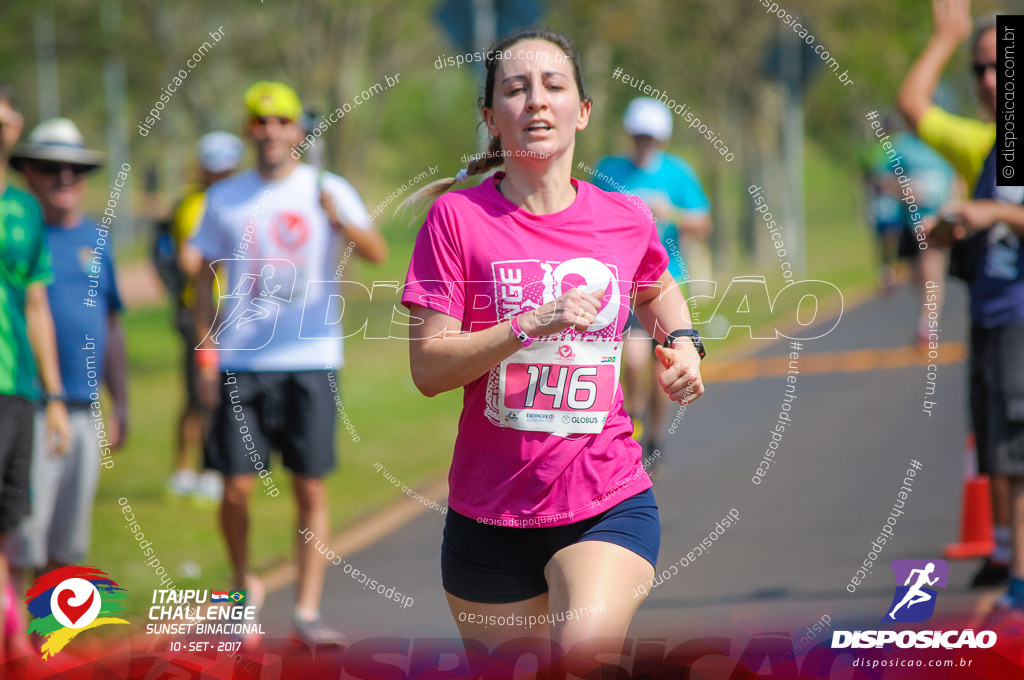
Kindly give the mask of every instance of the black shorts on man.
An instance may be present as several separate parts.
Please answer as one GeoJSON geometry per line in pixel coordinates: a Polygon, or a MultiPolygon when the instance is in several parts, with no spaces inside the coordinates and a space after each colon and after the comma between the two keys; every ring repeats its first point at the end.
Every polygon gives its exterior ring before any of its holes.
{"type": "Polygon", "coordinates": [[[985,474],[1024,476],[1024,325],[1011,325],[987,329],[973,326],[971,332],[970,371],[970,403],[977,444],[979,471],[985,474]]]}
{"type": "Polygon", "coordinates": [[[29,490],[31,461],[33,448],[35,407],[30,401],[21,397],[0,394],[0,534],[7,533],[15,529],[23,518],[28,515],[30,508],[29,490]]]}
{"type": "Polygon", "coordinates": [[[336,413],[329,370],[285,372],[225,372],[221,374],[220,402],[214,413],[205,449],[205,467],[230,476],[253,474],[270,467],[270,450],[280,451],[284,466],[298,476],[321,478],[335,468],[336,460],[334,445],[336,413]]]}

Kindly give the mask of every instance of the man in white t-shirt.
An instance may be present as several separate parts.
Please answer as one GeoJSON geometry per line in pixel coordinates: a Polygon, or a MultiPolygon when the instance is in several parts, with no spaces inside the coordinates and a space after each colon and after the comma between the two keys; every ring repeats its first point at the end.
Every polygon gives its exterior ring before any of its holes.
{"type": "MultiPolygon", "coordinates": [[[[334,467],[335,407],[332,370],[342,367],[343,353],[337,303],[338,285],[332,281],[343,247],[376,264],[386,259],[387,248],[354,188],[342,178],[300,162],[292,150],[302,140],[300,99],[288,85],[260,80],[246,91],[247,134],[257,153],[257,167],[219,182],[208,189],[206,212],[192,243],[204,258],[195,289],[211,291],[215,270],[219,270],[221,296],[216,313],[208,296],[198,296],[196,304],[197,327],[204,336],[197,357],[202,395],[214,410],[205,452],[206,467],[222,472],[226,480],[219,518],[233,568],[234,587],[247,590],[247,604],[260,606],[264,594],[259,580],[247,573],[248,500],[256,486],[276,498],[278,480],[269,468],[269,450],[279,450],[284,466],[292,472],[300,531],[314,534],[321,547],[328,539],[328,513],[324,478],[334,467]]],[[[345,636],[322,623],[319,610],[327,561],[312,542],[298,542],[298,596],[294,616],[297,634],[311,644],[346,644],[345,636]]]]}

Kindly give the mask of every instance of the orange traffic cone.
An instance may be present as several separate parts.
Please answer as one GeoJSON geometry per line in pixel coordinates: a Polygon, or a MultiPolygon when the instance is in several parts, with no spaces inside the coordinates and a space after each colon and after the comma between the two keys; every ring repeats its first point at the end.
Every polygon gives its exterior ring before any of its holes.
{"type": "Polygon", "coordinates": [[[990,484],[988,475],[974,475],[975,447],[974,435],[972,431],[967,438],[967,477],[965,481],[962,508],[960,541],[946,546],[943,552],[945,557],[953,559],[965,559],[989,556],[995,546],[993,525],[990,484]]]}

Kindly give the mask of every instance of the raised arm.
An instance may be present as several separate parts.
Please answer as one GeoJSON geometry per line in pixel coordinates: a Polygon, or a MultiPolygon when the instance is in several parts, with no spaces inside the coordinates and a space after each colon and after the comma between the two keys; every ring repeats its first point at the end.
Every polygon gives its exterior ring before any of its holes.
{"type": "Polygon", "coordinates": [[[925,49],[911,67],[899,91],[898,107],[911,129],[916,133],[924,113],[932,106],[934,94],[945,66],[963,41],[967,39],[971,31],[970,0],[932,0],[934,27],[933,33],[925,49]]]}

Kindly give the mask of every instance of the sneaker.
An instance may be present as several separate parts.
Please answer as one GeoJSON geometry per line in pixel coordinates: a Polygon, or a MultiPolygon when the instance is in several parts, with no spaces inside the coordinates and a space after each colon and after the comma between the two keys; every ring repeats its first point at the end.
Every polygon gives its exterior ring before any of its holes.
{"type": "Polygon", "coordinates": [[[928,320],[924,317],[919,317],[914,338],[915,346],[918,351],[927,352],[929,348],[929,340],[931,333],[929,329],[928,320]]]}
{"type": "Polygon", "coordinates": [[[199,480],[199,477],[193,469],[182,469],[174,472],[167,484],[167,490],[168,494],[174,497],[183,498],[189,497],[196,491],[199,480]]]}
{"type": "MultiPolygon", "coordinates": [[[[264,603],[266,594],[264,585],[258,577],[250,574],[246,578],[245,601],[231,605],[234,606],[249,606],[254,607],[254,617],[250,620],[246,620],[245,624],[255,624],[252,629],[259,630],[260,616],[260,611],[264,603]]],[[[241,642],[241,649],[250,651],[258,647],[263,635],[259,633],[251,633],[234,637],[241,642]]]]}
{"type": "Polygon", "coordinates": [[[1015,605],[1010,595],[1006,593],[998,600],[980,624],[980,628],[997,631],[997,634],[1020,636],[1024,631],[1024,611],[1015,605]]]}
{"type": "Polygon", "coordinates": [[[882,293],[886,295],[891,295],[895,288],[897,283],[897,278],[895,270],[890,266],[887,265],[882,268],[879,277],[879,287],[882,293]]]}
{"type": "Polygon", "coordinates": [[[192,497],[194,504],[200,507],[209,508],[217,507],[219,505],[223,495],[223,480],[221,474],[213,471],[208,470],[198,477],[192,497]]]}
{"type": "Polygon", "coordinates": [[[305,620],[296,614],[293,620],[296,635],[310,646],[332,646],[345,647],[348,643],[347,636],[325,624],[319,616],[312,620],[305,620]]]}
{"type": "Polygon", "coordinates": [[[970,588],[982,588],[1006,585],[1009,581],[1010,573],[1009,565],[995,562],[990,558],[986,557],[984,562],[981,567],[975,574],[970,583],[970,588]]]}

